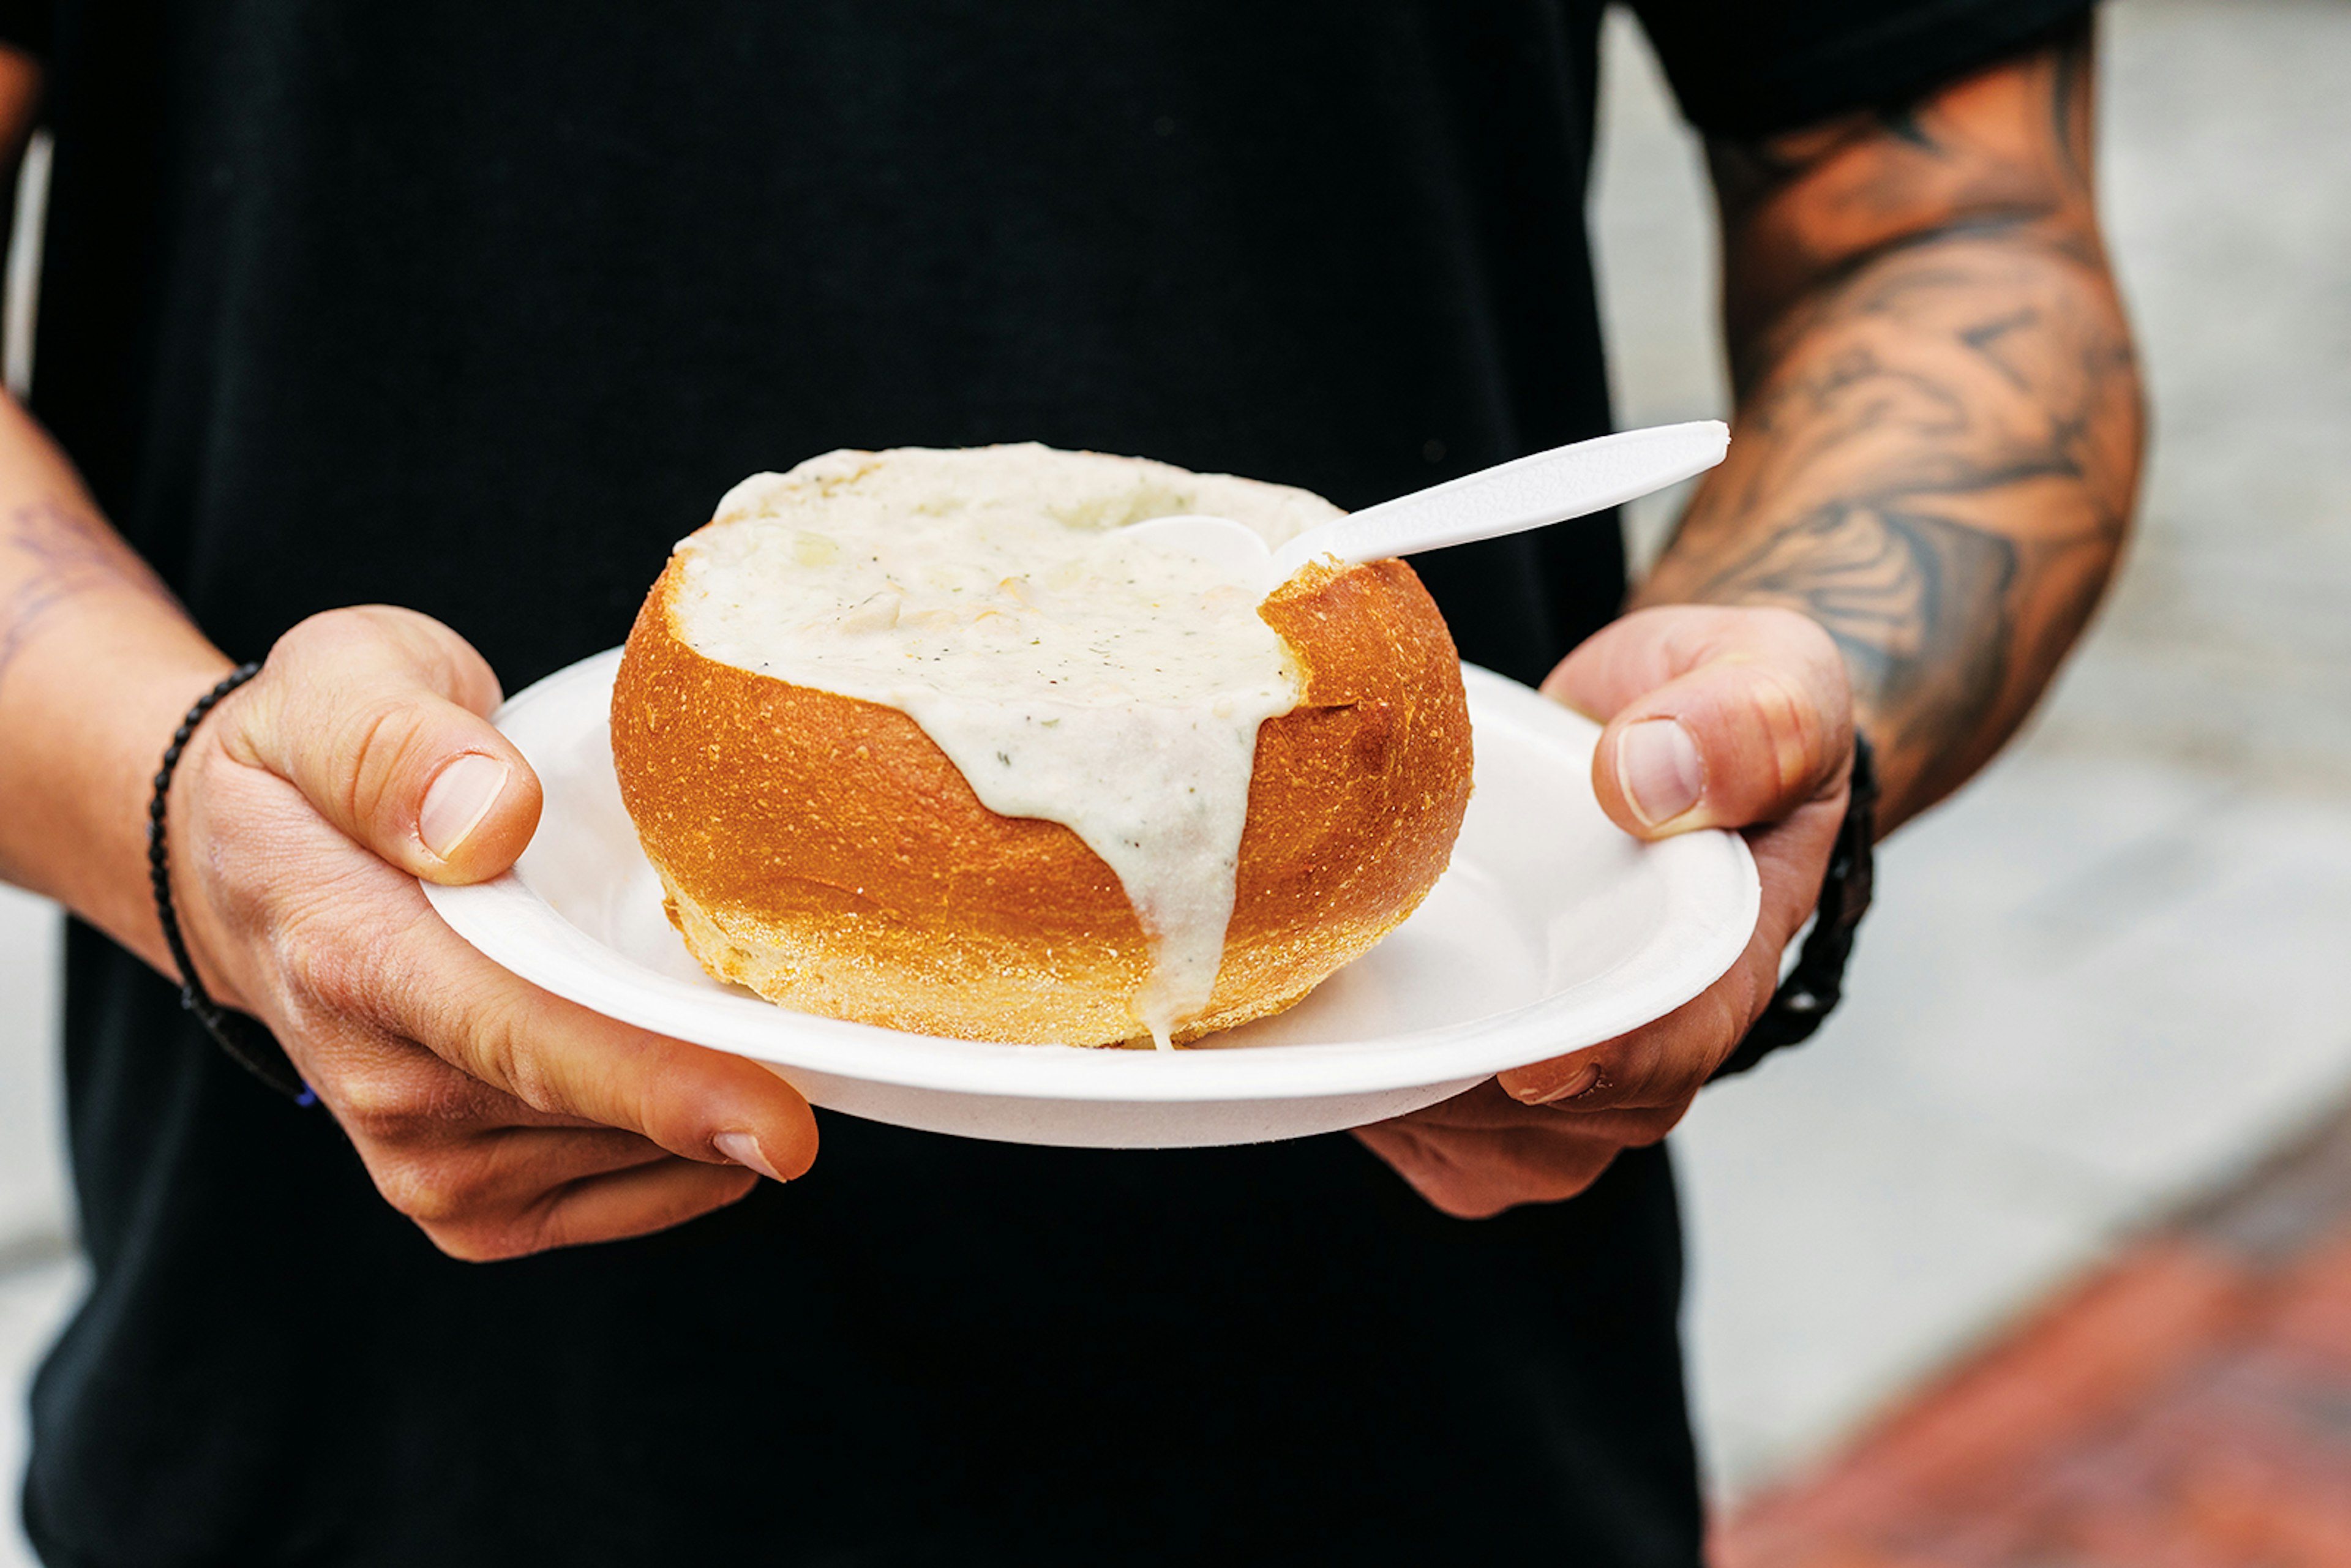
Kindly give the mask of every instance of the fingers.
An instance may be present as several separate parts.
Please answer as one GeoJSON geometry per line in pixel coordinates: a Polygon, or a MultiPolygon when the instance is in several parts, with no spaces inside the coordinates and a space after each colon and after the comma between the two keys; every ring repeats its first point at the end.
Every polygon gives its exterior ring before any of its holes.
{"type": "Polygon", "coordinates": [[[520,753],[486,721],[500,697],[496,679],[477,653],[446,626],[413,612],[369,606],[317,615],[293,629],[276,645],[263,672],[220,715],[228,755],[284,777],[340,831],[411,874],[444,883],[481,881],[503,872],[528,843],[542,805],[539,783],[520,753]]]}
{"type": "Polygon", "coordinates": [[[1542,688],[1557,700],[1607,722],[1593,759],[1593,786],[1604,810],[1625,831],[1649,839],[1704,827],[1740,827],[1778,820],[1841,783],[1850,758],[1852,727],[1848,682],[1834,643],[1814,622],[1790,612],[1743,607],[1669,606],[1634,612],[1593,636],[1554,671],[1542,688]]]}
{"type": "Polygon", "coordinates": [[[1676,1118],[1761,1016],[1777,987],[1782,954],[1812,912],[1844,808],[1842,788],[1797,808],[1784,821],[1746,833],[1761,881],[1761,904],[1756,928],[1730,968],[1699,996],[1650,1024],[1585,1050],[1499,1075],[1501,1087],[1517,1102],[1586,1114],[1608,1111],[1672,1109],[1676,1118]]]}
{"type": "Polygon", "coordinates": [[[1356,1134],[1443,1212],[1479,1218],[1520,1203],[1554,1201],[1583,1190],[1623,1148],[1652,1144],[1667,1134],[1771,998],[1782,952],[1813,906],[1844,809],[1852,741],[1849,686],[1834,643],[1815,622],[1784,611],[1679,605],[1635,612],[1596,634],[1553,671],[1545,693],[1605,722],[1593,758],[1594,792],[1613,820],[1634,835],[1653,839],[1704,826],[1745,829],[1763,887],[1757,927],[1732,967],[1701,994],[1656,1021],[1583,1050],[1504,1073],[1469,1094],[1356,1134]]]}
{"type": "Polygon", "coordinates": [[[1598,1113],[1671,1109],[1677,1116],[1736,1044],[1769,998],[1777,976],[1778,942],[1760,929],[1729,972],[1698,997],[1649,1025],[1578,1052],[1501,1073],[1497,1081],[1507,1096],[1523,1104],[1588,1115],[1598,1113]]]}
{"type": "Polygon", "coordinates": [[[460,1071],[539,1111],[624,1130],[691,1161],[736,1163],[778,1180],[791,1180],[808,1170],[817,1154],[818,1132],[809,1103],[790,1084],[754,1061],[665,1038],[590,1011],[523,982],[483,957],[427,912],[389,951],[374,989],[398,1032],[423,1041],[460,1071]]]}
{"type": "Polygon", "coordinates": [[[490,1261],[549,1249],[636,1237],[671,1228],[742,1199],[757,1186],[758,1176],[749,1170],[664,1158],[614,1173],[588,1176],[543,1193],[538,1201],[511,1218],[469,1217],[444,1223],[418,1223],[445,1253],[466,1260],[490,1261]]]}
{"type": "Polygon", "coordinates": [[[596,1177],[676,1159],[636,1135],[609,1129],[485,1125],[479,1120],[439,1129],[440,1135],[392,1140],[368,1139],[363,1152],[371,1176],[386,1202],[436,1236],[457,1239],[528,1215],[559,1189],[596,1177]]]}
{"type": "MultiPolygon", "coordinates": [[[[663,1228],[738,1199],[757,1183],[759,1170],[705,1152],[699,1160],[682,1159],[633,1131],[601,1125],[562,1111],[536,1108],[459,1069],[441,1054],[371,1019],[376,1009],[350,1006],[306,985],[295,1028],[280,1031],[322,1102],[350,1136],[383,1199],[452,1256],[479,1260],[517,1256],[551,1247],[613,1239],[663,1228]]],[[[397,946],[409,937],[399,922],[387,922],[386,941],[397,946]]],[[[560,1051],[567,1043],[559,1032],[549,1042],[560,1051]]],[[[397,875],[377,863],[378,875],[397,875]]]]}
{"type": "Polygon", "coordinates": [[[668,1228],[739,1199],[758,1183],[754,1170],[683,1161],[634,1136],[610,1129],[497,1128],[452,1131],[450,1137],[415,1145],[360,1140],[361,1151],[380,1194],[447,1254],[470,1260],[501,1260],[556,1247],[622,1239],[668,1228]]]}
{"type": "Polygon", "coordinates": [[[1515,1105],[1489,1082],[1453,1100],[1403,1118],[1356,1129],[1355,1136],[1441,1212],[1463,1219],[1484,1219],[1519,1204],[1561,1201],[1583,1190],[1604,1171],[1623,1145],[1603,1138],[1586,1136],[1574,1122],[1515,1105]]]}
{"type": "MultiPolygon", "coordinates": [[[[815,1155],[814,1120],[790,1086],[753,1066],[759,1092],[784,1100],[780,1118],[771,1107],[715,1117],[719,1127],[673,1138],[693,1148],[668,1150],[636,1131],[598,1124],[544,1094],[535,1106],[457,1064],[469,1052],[446,1042],[436,1051],[381,1028],[355,1024],[347,1010],[340,1025],[319,1028],[299,1047],[306,1074],[355,1145],[382,1197],[451,1256],[482,1260],[643,1234],[738,1200],[766,1174],[787,1178],[803,1174],[815,1155]],[[789,1129],[781,1135],[767,1125],[779,1120],[789,1129]],[[743,1121],[764,1128],[739,1132],[743,1121]]],[[[554,1003],[535,1045],[559,1062],[572,1052],[600,1049],[595,1033],[639,1034],[563,1003],[554,1003]]],[[[649,1035],[638,1040],[699,1056],[716,1056],[649,1035]]],[[[506,986],[530,990],[509,975],[506,986]]]]}
{"type": "Polygon", "coordinates": [[[491,1258],[648,1234],[675,1226],[743,1198],[757,1184],[757,1176],[747,1170],[668,1160],[657,1164],[580,1182],[554,1194],[538,1213],[524,1243],[510,1249],[494,1249],[479,1255],[491,1258]]]}

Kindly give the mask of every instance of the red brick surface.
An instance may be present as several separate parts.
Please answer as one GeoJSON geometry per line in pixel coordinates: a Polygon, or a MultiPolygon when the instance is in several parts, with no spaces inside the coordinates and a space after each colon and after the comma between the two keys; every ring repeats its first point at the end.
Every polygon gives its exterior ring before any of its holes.
{"type": "Polygon", "coordinates": [[[2351,1224],[2283,1261],[2256,1262],[2207,1239],[2170,1234],[2145,1243],[1914,1398],[1817,1472],[1756,1500],[1716,1531],[1717,1568],[2351,1568],[2351,1224]]]}

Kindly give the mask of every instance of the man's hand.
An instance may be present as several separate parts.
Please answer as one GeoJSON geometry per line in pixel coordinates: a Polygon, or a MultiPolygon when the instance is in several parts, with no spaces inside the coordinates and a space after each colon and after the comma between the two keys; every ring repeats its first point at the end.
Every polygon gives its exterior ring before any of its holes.
{"type": "Polygon", "coordinates": [[[464,884],[502,873],[530,840],[540,809],[539,784],[522,757],[486,721],[499,687],[481,656],[445,626],[406,611],[375,608],[330,612],[300,624],[278,643],[262,674],[224,704],[197,733],[172,789],[175,899],[204,982],[220,1001],[261,1018],[348,1134],[384,1197],[454,1256],[486,1260],[659,1230],[743,1197],[761,1174],[788,1180],[809,1168],[818,1140],[810,1107],[786,1082],[751,1061],[656,1036],[591,1013],[527,984],[483,957],[438,920],[413,879],[464,884]]]}
{"type": "Polygon", "coordinates": [[[1358,1130],[1357,1135],[1438,1208],[1460,1218],[1485,1218],[1516,1204],[1564,1199],[1594,1181],[1620,1149],[1660,1141],[1771,998],[1782,951],[1811,913],[1844,809],[1852,751],[1852,716],[1845,669],[1830,637],[1812,620],[1774,609],[1680,606],[1635,612],[1593,636],[1557,667],[1542,687],[1553,699],[1607,722],[1593,758],[1593,786],[1609,817],[1626,831],[1649,840],[1703,827],[1744,829],[1762,878],[1762,907],[1755,936],[1728,974],[1698,998],[1655,1023],[1581,1051],[1514,1071],[1429,1110],[1358,1130]]]}
{"type": "Polygon", "coordinates": [[[1843,807],[1853,705],[1877,747],[1882,831],[1928,808],[1977,769],[2021,724],[2093,609],[2127,531],[2143,438],[2133,352],[2098,232],[2091,182],[2092,37],[2084,21],[1907,103],[1758,141],[1709,143],[1722,216],[1726,337],[1738,401],[1729,457],[1708,476],[1635,603],[1667,607],[1630,615],[1571,655],[1545,689],[1610,722],[1594,768],[1601,800],[1619,825],[1644,837],[1703,825],[1747,826],[1765,886],[1761,928],[1738,966],[1710,991],[1663,1021],[1359,1134],[1442,1209],[1467,1217],[1576,1193],[1623,1147],[1661,1138],[1771,997],[1780,951],[1811,908],[1843,807]],[[1688,746],[1656,718],[1678,717],[1688,746]]]}

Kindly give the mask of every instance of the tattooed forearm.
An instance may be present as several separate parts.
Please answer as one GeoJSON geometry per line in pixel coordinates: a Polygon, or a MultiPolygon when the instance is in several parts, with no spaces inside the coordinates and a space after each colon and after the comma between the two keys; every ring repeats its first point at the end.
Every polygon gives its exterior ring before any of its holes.
{"type": "Polygon", "coordinates": [[[54,498],[16,508],[0,533],[0,686],[45,622],[74,601],[95,594],[128,592],[174,604],[172,595],[150,568],[107,527],[87,512],[54,498]]]}
{"type": "Polygon", "coordinates": [[[1739,404],[1730,458],[1708,478],[1639,600],[1775,603],[1813,615],[1843,646],[1887,784],[1889,826],[1963,782],[2021,723],[2095,606],[2126,533],[2139,456],[2140,416],[2133,352],[2099,242],[2088,183],[2088,47],[2077,34],[1969,78],[1900,113],[1868,116],[1768,143],[1712,150],[1724,220],[1726,322],[1739,404]]]}

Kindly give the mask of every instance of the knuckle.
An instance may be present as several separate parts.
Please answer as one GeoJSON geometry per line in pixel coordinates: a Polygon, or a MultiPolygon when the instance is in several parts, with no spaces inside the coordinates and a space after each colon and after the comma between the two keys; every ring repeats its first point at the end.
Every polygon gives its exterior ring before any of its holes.
{"type": "Polygon", "coordinates": [[[360,606],[349,613],[365,618],[371,635],[392,645],[419,681],[434,692],[485,716],[496,706],[502,694],[489,664],[471,643],[446,623],[414,610],[387,605],[360,606]]]}
{"type": "Polygon", "coordinates": [[[539,1112],[560,1111],[562,1098],[538,1051],[532,1047],[534,1035],[521,1006],[503,998],[477,1009],[465,1033],[466,1068],[477,1077],[539,1112]]]}
{"type": "Polygon", "coordinates": [[[395,838],[406,831],[413,785],[444,748],[434,698],[445,696],[486,715],[498,699],[497,682],[480,654],[444,625],[413,612],[371,604],[313,614],[285,633],[272,649],[263,681],[288,725],[282,745],[310,781],[304,786],[317,804],[346,824],[363,825],[395,838]]]}
{"type": "Polygon", "coordinates": [[[393,969],[397,925],[381,918],[364,935],[353,925],[352,910],[369,907],[364,877],[340,874],[323,877],[279,904],[263,936],[288,1023],[306,1038],[346,1044],[340,1055],[366,1071],[380,1070],[386,1061],[413,1052],[404,1021],[407,1012],[393,969]]]}
{"type": "Polygon", "coordinates": [[[1626,1147],[1647,1147],[1662,1142],[1674,1129],[1687,1112],[1688,1101],[1685,1099],[1667,1106],[1626,1113],[1620,1134],[1620,1143],[1626,1147]]]}
{"type": "Polygon", "coordinates": [[[423,640],[422,662],[436,692],[479,715],[487,716],[502,701],[502,689],[488,661],[457,632],[428,617],[414,614],[416,634],[423,640]]]}
{"type": "Polygon", "coordinates": [[[299,1024],[312,1030],[368,1015],[376,987],[375,965],[350,942],[330,913],[340,889],[328,887],[282,907],[266,937],[275,968],[285,979],[288,1000],[299,1024]]]}
{"type": "Polygon", "coordinates": [[[404,787],[419,777],[434,748],[434,735],[417,702],[405,693],[372,696],[348,716],[341,734],[333,744],[332,771],[345,821],[381,828],[400,825],[381,821],[390,806],[403,808],[392,815],[403,818],[409,792],[404,787]]]}
{"type": "Polygon", "coordinates": [[[557,1218],[559,1206],[545,1196],[517,1211],[455,1213],[418,1222],[442,1251],[462,1261],[495,1262],[528,1256],[565,1245],[572,1239],[562,1234],[557,1218]]]}
{"type": "Polygon", "coordinates": [[[419,1227],[434,1245],[445,1255],[458,1261],[483,1263],[501,1261],[528,1254],[536,1249],[516,1239],[508,1227],[418,1221],[419,1227]]]}
{"type": "Polygon", "coordinates": [[[500,1180],[507,1165],[500,1159],[498,1143],[445,1142],[417,1151],[378,1148],[369,1157],[369,1170],[381,1196],[392,1208],[421,1225],[471,1234],[478,1241],[487,1230],[511,1227],[516,1218],[501,1192],[510,1182],[500,1180]]]}
{"type": "Polygon", "coordinates": [[[350,609],[335,609],[310,614],[284,632],[273,646],[266,663],[274,666],[303,665],[324,652],[344,647],[355,639],[368,634],[364,618],[350,609]]]}
{"type": "Polygon", "coordinates": [[[377,1033],[331,1064],[332,1082],[328,1097],[334,1113],[355,1141],[393,1158],[424,1158],[451,1147],[457,1134],[480,1119],[483,1110],[481,1088],[415,1042],[377,1033]]]}
{"type": "Polygon", "coordinates": [[[455,1233],[468,1229],[475,1218],[472,1193],[467,1183],[453,1179],[442,1162],[430,1158],[378,1158],[370,1167],[378,1193],[391,1207],[420,1225],[455,1233]]]}
{"type": "Polygon", "coordinates": [[[1828,754],[1831,721],[1814,695],[1794,674],[1776,665],[1759,667],[1750,688],[1750,699],[1775,770],[1777,786],[1783,791],[1811,785],[1828,754]]]}
{"type": "Polygon", "coordinates": [[[420,1114],[413,1096],[381,1074],[366,1071],[341,1076],[334,1086],[332,1103],[338,1119],[356,1141],[378,1147],[398,1147],[416,1141],[427,1118],[420,1114]]]}
{"type": "Polygon", "coordinates": [[[371,973],[360,981],[365,1007],[401,1050],[412,1057],[414,1070],[399,1086],[412,1121],[444,1125],[492,1114],[509,1119],[518,1109],[516,1100],[534,1112],[561,1113],[567,1110],[559,1076],[538,1046],[538,1016],[532,994],[506,977],[453,986],[447,974],[414,961],[404,947],[393,943],[381,974],[371,973]]]}

